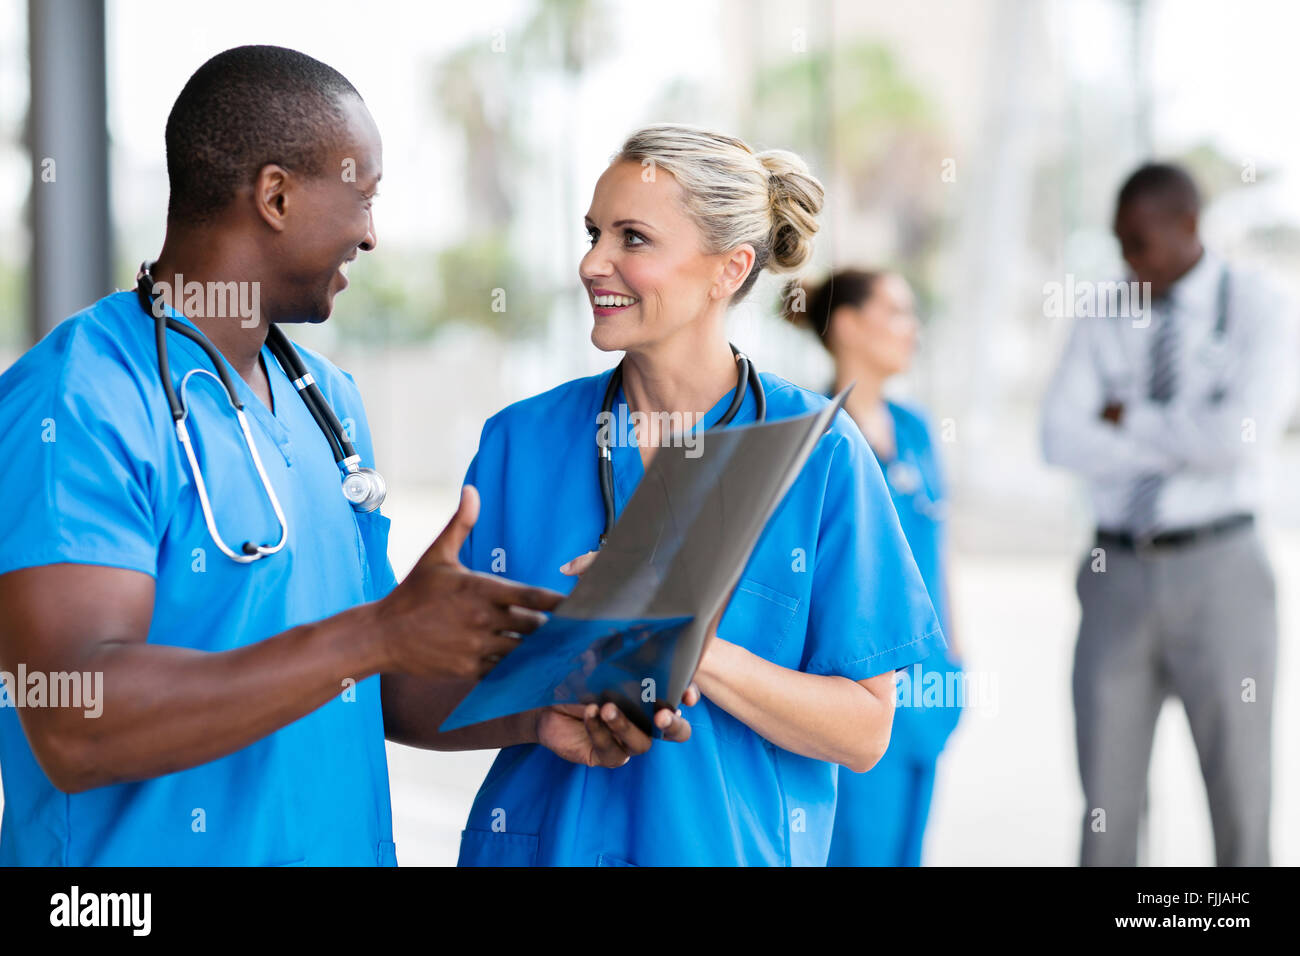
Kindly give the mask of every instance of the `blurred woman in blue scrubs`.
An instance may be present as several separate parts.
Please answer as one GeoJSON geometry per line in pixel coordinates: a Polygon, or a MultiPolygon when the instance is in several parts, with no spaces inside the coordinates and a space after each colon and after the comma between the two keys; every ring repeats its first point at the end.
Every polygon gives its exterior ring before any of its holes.
{"type": "MultiPolygon", "coordinates": [[[[461,841],[460,865],[824,865],[829,851],[840,766],[863,772],[876,763],[888,744],[895,692],[894,672],[945,649],[938,621],[902,533],[879,467],[856,426],[839,413],[760,539],[695,675],[701,701],[690,709],[692,738],[670,747],[656,747],[617,770],[576,766],[533,744],[503,749],[478,794],[461,841]]],[[[657,449],[673,437],[660,431],[666,412],[702,432],[719,421],[730,406],[739,375],[724,326],[728,308],[747,294],[761,271],[792,272],[808,261],[823,201],[823,189],[800,158],[782,150],[756,154],[738,139],[684,126],[657,126],[634,132],[597,182],[585,222],[591,244],[578,267],[593,313],[592,341],[601,351],[624,352],[613,411],[617,421],[646,421],[613,442],[614,504],[621,512],[657,449]]],[[[595,436],[611,369],[511,405],[487,422],[466,480],[481,491],[481,515],[461,553],[465,565],[568,591],[591,560],[604,525],[595,436]]],[[[764,372],[767,417],[774,421],[824,407],[826,398],[764,372]]],[[[756,421],[755,389],[750,388],[729,428],[756,421]]],[[[609,703],[587,705],[587,718],[618,715],[609,703]]]]}
{"type": "Polygon", "coordinates": [[[856,381],[846,406],[880,462],[905,535],[946,635],[949,649],[901,673],[891,744],[885,756],[867,774],[842,774],[829,862],[833,865],[919,866],[932,795],[937,761],[960,716],[960,691],[961,671],[950,623],[945,562],[946,490],[930,426],[921,411],[883,397],[885,382],[908,369],[915,347],[918,327],[911,288],[899,274],[838,270],[817,286],[805,289],[800,312],[788,306],[797,299],[787,293],[787,317],[812,327],[835,360],[835,392],[856,381]]]}

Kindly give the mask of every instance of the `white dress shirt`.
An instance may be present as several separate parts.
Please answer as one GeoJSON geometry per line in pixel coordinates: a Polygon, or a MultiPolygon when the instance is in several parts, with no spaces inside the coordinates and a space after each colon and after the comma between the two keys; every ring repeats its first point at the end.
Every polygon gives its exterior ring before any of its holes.
{"type": "Polygon", "coordinates": [[[1207,251],[1171,288],[1166,312],[1149,320],[1110,316],[1077,318],[1045,400],[1042,437],[1046,460],[1079,473],[1088,483],[1099,529],[1126,531],[1135,485],[1144,474],[1164,477],[1154,509],[1158,531],[1195,527],[1235,513],[1255,513],[1262,503],[1269,453],[1285,427],[1292,408],[1298,359],[1297,320],[1293,305],[1274,284],[1255,272],[1231,266],[1226,328],[1222,338],[1215,334],[1222,259],[1207,251]],[[1148,399],[1152,341],[1160,321],[1179,322],[1174,395],[1162,405],[1148,399]],[[1104,420],[1099,414],[1110,401],[1124,404],[1119,426],[1104,420]]]}

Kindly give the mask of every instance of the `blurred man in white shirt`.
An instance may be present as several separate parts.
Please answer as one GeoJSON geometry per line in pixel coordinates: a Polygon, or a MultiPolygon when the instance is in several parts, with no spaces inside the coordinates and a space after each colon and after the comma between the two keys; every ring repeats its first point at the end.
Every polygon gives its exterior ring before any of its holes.
{"type": "Polygon", "coordinates": [[[1269,861],[1270,751],[1276,653],[1276,613],[1273,574],[1255,528],[1270,454],[1291,413],[1297,356],[1296,317],[1290,304],[1267,279],[1227,263],[1202,247],[1197,228],[1199,197],[1189,174],[1174,165],[1149,164],[1132,174],[1120,191],[1113,227],[1135,281],[1149,284],[1151,314],[1078,317],[1046,399],[1042,439],[1047,460],[1079,473],[1088,483],[1099,532],[1077,575],[1082,614],[1073,678],[1079,764],[1086,801],[1080,862],[1086,865],[1134,865],[1154,729],[1163,700],[1171,693],[1181,697],[1193,733],[1209,798],[1218,865],[1266,865],[1269,861]]]}

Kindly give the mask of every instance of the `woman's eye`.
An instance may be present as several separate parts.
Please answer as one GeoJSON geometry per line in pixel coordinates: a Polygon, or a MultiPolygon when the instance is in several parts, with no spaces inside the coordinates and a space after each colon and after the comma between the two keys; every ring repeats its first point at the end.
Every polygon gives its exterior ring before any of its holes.
{"type": "Polygon", "coordinates": [[[643,236],[635,231],[630,229],[625,231],[625,243],[630,246],[644,244],[645,240],[643,236]]]}
{"type": "Polygon", "coordinates": [[[587,229],[587,241],[590,246],[594,246],[598,238],[599,232],[593,229],[587,229]]]}

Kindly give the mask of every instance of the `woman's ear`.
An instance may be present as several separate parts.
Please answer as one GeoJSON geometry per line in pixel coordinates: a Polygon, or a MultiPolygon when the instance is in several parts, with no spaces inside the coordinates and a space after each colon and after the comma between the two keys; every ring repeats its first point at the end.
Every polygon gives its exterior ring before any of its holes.
{"type": "Polygon", "coordinates": [[[722,299],[730,298],[742,285],[752,269],[755,259],[755,252],[752,245],[744,243],[727,254],[711,293],[713,298],[722,299]]]}
{"type": "Polygon", "coordinates": [[[864,319],[864,306],[855,306],[848,303],[841,303],[833,309],[827,323],[824,339],[833,351],[842,345],[855,340],[857,331],[864,319]]]}
{"type": "Polygon", "coordinates": [[[254,184],[254,203],[259,216],[270,226],[277,231],[283,231],[286,227],[288,197],[292,183],[291,175],[288,170],[276,164],[268,164],[261,169],[254,184]]]}

